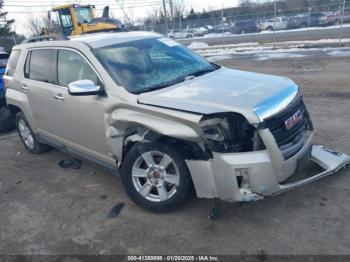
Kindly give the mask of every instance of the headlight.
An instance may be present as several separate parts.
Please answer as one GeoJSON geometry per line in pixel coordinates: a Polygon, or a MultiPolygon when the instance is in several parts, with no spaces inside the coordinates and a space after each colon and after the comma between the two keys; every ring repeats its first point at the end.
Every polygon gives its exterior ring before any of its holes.
{"type": "Polygon", "coordinates": [[[242,152],[249,151],[253,149],[254,137],[255,128],[248,123],[246,119],[242,116],[237,114],[221,114],[223,115],[205,116],[200,123],[203,133],[205,139],[210,150],[217,152],[242,152]]]}

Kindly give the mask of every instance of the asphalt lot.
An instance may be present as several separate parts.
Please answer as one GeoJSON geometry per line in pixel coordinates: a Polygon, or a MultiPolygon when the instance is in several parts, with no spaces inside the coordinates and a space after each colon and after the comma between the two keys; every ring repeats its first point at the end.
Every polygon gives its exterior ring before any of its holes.
{"type": "MultiPolygon", "coordinates": [[[[257,42],[261,43],[274,41],[275,38],[277,42],[290,41],[314,40],[325,39],[330,39],[339,38],[340,34],[340,27],[329,27],[319,28],[321,27],[301,29],[276,31],[275,36],[273,32],[263,33],[255,33],[234,35],[230,35],[222,37],[201,37],[190,39],[182,39],[178,41],[186,45],[190,44],[195,41],[208,43],[206,44],[210,45],[231,44],[245,43],[250,42],[257,42]]],[[[344,24],[343,33],[342,32],[343,37],[350,37],[350,28],[348,24],[344,24]]]]}
{"type": "MultiPolygon", "coordinates": [[[[214,204],[212,200],[198,199],[194,197],[181,209],[175,212],[160,215],[147,212],[134,205],[125,194],[119,179],[97,168],[84,164],[80,170],[62,169],[58,166],[59,160],[71,158],[55,149],[39,156],[28,154],[15,134],[8,134],[0,139],[0,254],[200,254],[313,254],[350,254],[350,201],[350,169],[293,191],[257,202],[242,204],[221,203],[221,219],[212,222],[206,218],[214,204]],[[106,218],[113,205],[121,202],[126,203],[119,216],[113,219],[106,218]]],[[[350,113],[349,66],[350,58],[330,57],[321,55],[317,56],[259,61],[247,57],[217,62],[229,67],[274,74],[290,77],[300,84],[317,131],[315,141],[340,150],[350,153],[350,113]]]]}

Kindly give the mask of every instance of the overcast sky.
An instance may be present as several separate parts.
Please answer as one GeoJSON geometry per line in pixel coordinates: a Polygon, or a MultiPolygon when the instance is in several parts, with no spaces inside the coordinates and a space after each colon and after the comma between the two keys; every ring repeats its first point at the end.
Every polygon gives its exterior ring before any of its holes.
{"type": "MultiPolygon", "coordinates": [[[[120,8],[120,4],[121,0],[82,0],[78,1],[54,0],[39,1],[23,0],[5,0],[4,7],[5,11],[9,12],[8,17],[16,20],[14,27],[17,33],[28,34],[25,29],[26,23],[28,16],[42,16],[47,14],[47,10],[52,6],[75,2],[85,4],[94,4],[98,11],[98,16],[101,12],[101,11],[105,5],[110,5],[110,10],[116,18],[117,17],[123,18],[120,8]]],[[[162,0],[124,0],[124,9],[133,20],[144,17],[149,13],[158,8],[162,7],[162,0]]],[[[236,6],[240,0],[173,0],[173,2],[183,6],[187,10],[193,7],[197,11],[202,11],[203,7],[206,11],[217,9],[236,6]]]]}

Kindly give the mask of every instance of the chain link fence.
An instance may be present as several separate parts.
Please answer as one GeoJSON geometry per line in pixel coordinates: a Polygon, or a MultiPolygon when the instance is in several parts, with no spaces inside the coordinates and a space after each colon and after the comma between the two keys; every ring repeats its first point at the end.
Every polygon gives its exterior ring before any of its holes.
{"type": "Polygon", "coordinates": [[[350,0],[342,0],[330,1],[326,4],[316,4],[317,1],[309,0],[305,6],[296,8],[290,7],[290,1],[270,1],[269,3],[258,5],[249,5],[238,8],[233,8],[225,9],[194,15],[187,17],[178,16],[169,19],[168,23],[154,22],[149,22],[138,26],[136,30],[152,31],[161,33],[175,39],[187,39],[187,42],[197,40],[211,43],[216,43],[230,41],[233,36],[241,35],[246,36],[255,34],[254,41],[265,41],[266,38],[274,42],[286,39],[290,40],[297,39],[338,38],[341,45],[343,37],[350,37],[350,0]],[[215,37],[216,41],[208,40],[215,37]],[[269,37],[265,36],[269,33],[269,37]],[[313,32],[309,34],[306,32],[313,32]]]}

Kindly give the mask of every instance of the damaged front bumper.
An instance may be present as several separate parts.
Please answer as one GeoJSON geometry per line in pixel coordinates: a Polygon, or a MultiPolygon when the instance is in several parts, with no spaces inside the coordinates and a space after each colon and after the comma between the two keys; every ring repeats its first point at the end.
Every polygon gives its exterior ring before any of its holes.
{"type": "Polygon", "coordinates": [[[273,163],[267,150],[243,153],[228,153],[222,154],[214,153],[213,159],[206,161],[187,161],[192,177],[198,198],[218,198],[222,200],[230,202],[243,201],[254,201],[262,199],[266,196],[271,196],[290,190],[334,173],[343,167],[350,163],[350,157],[346,154],[335,151],[320,145],[311,146],[311,142],[308,142],[296,156],[289,160],[284,162],[277,168],[273,163]],[[324,170],[317,174],[295,181],[289,183],[285,176],[281,182],[281,176],[280,172],[289,173],[291,178],[296,173],[304,159],[313,161],[324,170]]]}

